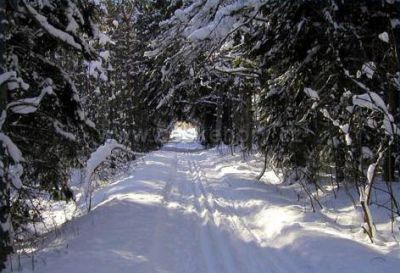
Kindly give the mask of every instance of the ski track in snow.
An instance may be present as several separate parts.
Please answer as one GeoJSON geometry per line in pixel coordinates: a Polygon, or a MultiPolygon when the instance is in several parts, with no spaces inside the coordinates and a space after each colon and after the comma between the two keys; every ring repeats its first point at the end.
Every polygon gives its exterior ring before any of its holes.
{"type": "MultiPolygon", "coordinates": [[[[49,236],[47,245],[35,255],[35,272],[46,273],[68,272],[85,273],[133,272],[138,273],[166,272],[181,273],[267,273],[372,272],[396,273],[400,267],[399,247],[381,248],[353,240],[334,232],[334,227],[327,226],[304,213],[295,199],[278,191],[275,186],[255,182],[245,170],[234,172],[230,166],[221,164],[221,156],[214,150],[198,151],[198,145],[185,144],[181,152],[170,144],[163,150],[152,152],[145,156],[143,162],[124,178],[93,193],[93,209],[90,213],[65,224],[57,236],[49,236]],[[194,147],[192,153],[188,147],[194,147]]],[[[22,272],[32,272],[31,264],[27,262],[23,264],[22,272]]]]}

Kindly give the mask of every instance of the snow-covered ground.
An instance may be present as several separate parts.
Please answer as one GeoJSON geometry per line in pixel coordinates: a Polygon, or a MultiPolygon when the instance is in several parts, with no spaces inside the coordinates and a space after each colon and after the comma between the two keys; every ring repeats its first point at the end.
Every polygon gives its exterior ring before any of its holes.
{"type": "Polygon", "coordinates": [[[163,146],[163,150],[175,151],[177,150],[181,152],[187,151],[202,150],[203,146],[198,142],[198,130],[194,127],[184,128],[181,126],[175,126],[170,135],[170,141],[163,146]]]}
{"type": "Polygon", "coordinates": [[[93,208],[91,212],[67,223],[55,233],[49,235],[43,248],[34,254],[34,271],[30,257],[22,259],[22,272],[55,273],[120,273],[124,272],[147,273],[159,272],[168,273],[323,273],[376,273],[380,272],[391,273],[400,272],[400,248],[388,230],[388,219],[381,210],[374,210],[381,237],[376,245],[371,244],[360,229],[361,215],[352,206],[343,192],[339,191],[337,200],[331,194],[320,199],[327,208],[317,213],[310,212],[309,202],[296,185],[277,185],[280,179],[271,172],[267,172],[262,183],[253,180],[261,168],[261,160],[253,159],[244,162],[239,155],[235,156],[222,155],[218,149],[189,151],[185,146],[180,150],[182,144],[177,144],[177,139],[165,147],[174,148],[151,152],[138,162],[137,166],[123,177],[93,194],[93,208]]]}

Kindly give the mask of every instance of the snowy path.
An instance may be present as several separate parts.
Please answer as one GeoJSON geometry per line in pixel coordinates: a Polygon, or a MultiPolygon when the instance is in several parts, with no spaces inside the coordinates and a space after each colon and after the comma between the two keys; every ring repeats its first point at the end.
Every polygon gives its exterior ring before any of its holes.
{"type": "MultiPolygon", "coordinates": [[[[166,149],[148,154],[135,170],[124,178],[96,192],[93,198],[94,207],[91,213],[66,224],[62,231],[50,245],[36,255],[35,272],[46,273],[68,272],[89,273],[133,272],[138,273],[166,272],[177,273],[263,273],[372,272],[396,273],[400,267],[399,247],[377,247],[354,241],[335,224],[330,225],[318,220],[318,215],[303,212],[303,207],[297,203],[293,193],[278,191],[275,185],[257,183],[251,179],[254,175],[253,170],[245,165],[232,165],[214,150],[189,152],[185,149],[182,153],[166,149]]],[[[23,272],[32,272],[28,262],[23,272]]]]}

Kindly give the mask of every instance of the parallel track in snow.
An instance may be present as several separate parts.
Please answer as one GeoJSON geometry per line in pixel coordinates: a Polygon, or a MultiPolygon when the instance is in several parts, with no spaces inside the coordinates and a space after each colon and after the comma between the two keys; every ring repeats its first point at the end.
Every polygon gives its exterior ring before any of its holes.
{"type": "MultiPolygon", "coordinates": [[[[319,230],[303,230],[302,226],[293,222],[285,222],[287,218],[303,212],[296,210],[295,203],[262,185],[246,180],[234,175],[226,175],[222,169],[229,166],[218,167],[220,158],[214,151],[202,150],[170,149],[166,149],[149,153],[132,173],[127,173],[126,178],[94,193],[94,208],[91,213],[73,221],[69,225],[74,225],[79,232],[70,233],[66,231],[62,237],[51,242],[57,247],[51,245],[42,252],[37,253],[35,272],[46,273],[64,273],[68,272],[85,273],[91,272],[100,273],[154,273],[320,273],[322,269],[308,261],[325,256],[312,244],[315,237],[331,242],[335,239],[345,246],[350,245],[360,253],[374,257],[381,254],[366,249],[350,240],[344,240],[319,230]],[[306,236],[307,242],[297,249],[290,247],[295,237],[289,238],[293,231],[306,236]],[[282,216],[283,222],[272,219],[264,219],[264,215],[280,218],[277,212],[289,213],[282,216]],[[311,252],[307,256],[303,255],[303,245],[311,252]],[[276,240],[280,242],[281,246],[275,246],[276,240]],[[307,247],[310,240],[313,248],[307,247]]],[[[393,273],[392,267],[398,269],[396,262],[393,258],[387,268],[361,260],[357,265],[360,272],[382,272],[393,273]]],[[[31,262],[29,258],[23,272],[29,272],[31,262]]],[[[334,255],[345,258],[339,254],[329,252],[325,249],[329,259],[334,255]]],[[[326,272],[337,272],[334,264],[326,272]]]]}

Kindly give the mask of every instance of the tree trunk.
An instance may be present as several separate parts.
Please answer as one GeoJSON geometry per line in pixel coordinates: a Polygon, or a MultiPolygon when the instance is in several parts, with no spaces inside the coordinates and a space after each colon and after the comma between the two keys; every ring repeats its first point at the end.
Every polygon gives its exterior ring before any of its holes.
{"type": "MultiPolygon", "coordinates": [[[[398,78],[397,78],[400,82],[400,24],[396,24],[396,25],[393,29],[393,34],[395,41],[395,52],[397,59],[397,71],[399,71],[398,78]]],[[[398,20],[398,14],[400,14],[400,2],[396,0],[395,4],[395,8],[394,13],[391,17],[392,20],[398,20]]],[[[397,104],[396,105],[396,115],[394,115],[395,119],[398,118],[397,115],[397,111],[400,104],[399,99],[400,86],[397,86],[396,90],[395,91],[397,104]]],[[[394,150],[398,156],[399,152],[399,148],[400,148],[398,144],[395,145],[394,150]]],[[[393,160],[394,164],[395,160],[393,160]]],[[[395,121],[398,122],[398,120],[395,121]]]]}
{"type": "MultiPolygon", "coordinates": [[[[0,139],[0,271],[5,268],[5,263],[9,255],[12,251],[10,236],[11,225],[10,220],[10,185],[8,180],[5,176],[7,165],[3,144],[0,139]]],[[[5,60],[4,56],[6,52],[6,48],[5,41],[6,31],[4,23],[6,19],[5,13],[7,5],[7,0],[0,0],[0,75],[5,72],[5,60]]],[[[6,83],[0,86],[0,112],[1,118],[5,118],[7,101],[7,85],[6,83]]],[[[0,124],[0,132],[4,131],[3,130],[0,124]]]]}
{"type": "Polygon", "coordinates": [[[222,118],[223,114],[223,102],[220,101],[225,99],[220,95],[218,99],[218,103],[216,107],[216,123],[215,130],[216,128],[215,135],[215,139],[217,145],[221,144],[222,139],[224,135],[224,131],[222,118]]]}
{"type": "MultiPolygon", "coordinates": [[[[389,148],[385,156],[384,165],[384,180],[387,182],[395,181],[395,159],[393,154],[398,152],[398,148],[395,142],[389,148]]],[[[388,90],[388,97],[389,111],[393,116],[398,123],[397,110],[399,105],[398,88],[393,87],[388,90]]],[[[392,35],[394,39],[394,49],[396,58],[397,66],[397,71],[400,71],[400,28],[399,24],[394,25],[396,26],[392,26],[392,35]]],[[[400,2],[396,1],[394,5],[391,15],[390,13],[391,22],[397,18],[400,11],[400,2]]]]}
{"type": "Polygon", "coordinates": [[[264,151],[264,161],[263,168],[260,173],[257,177],[256,179],[258,180],[262,180],[261,179],[265,173],[265,172],[267,168],[267,162],[268,164],[267,155],[267,151],[264,151]]]}
{"type": "Polygon", "coordinates": [[[246,129],[245,139],[244,139],[246,151],[249,152],[252,150],[253,138],[253,118],[252,99],[252,95],[250,90],[249,92],[247,92],[245,100],[246,100],[246,107],[245,111],[246,123],[245,125],[246,129]]]}

